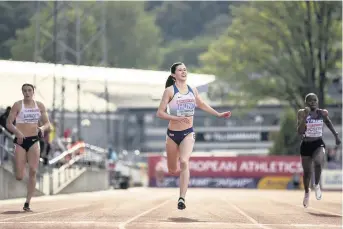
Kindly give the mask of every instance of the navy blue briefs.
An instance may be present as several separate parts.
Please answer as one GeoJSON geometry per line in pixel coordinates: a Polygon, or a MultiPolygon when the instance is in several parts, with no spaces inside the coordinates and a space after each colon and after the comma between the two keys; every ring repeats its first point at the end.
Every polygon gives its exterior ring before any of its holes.
{"type": "Polygon", "coordinates": [[[170,137],[177,145],[181,145],[180,144],[187,135],[194,132],[193,127],[187,129],[186,130],[178,131],[173,131],[168,129],[167,132],[168,137],[170,137]]]}

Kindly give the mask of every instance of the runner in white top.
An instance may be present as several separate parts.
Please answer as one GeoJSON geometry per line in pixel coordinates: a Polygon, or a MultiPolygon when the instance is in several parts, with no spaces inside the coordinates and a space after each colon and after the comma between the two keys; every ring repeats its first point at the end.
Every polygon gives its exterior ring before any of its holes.
{"type": "Polygon", "coordinates": [[[50,128],[50,124],[44,104],[33,100],[34,92],[34,86],[30,84],[24,84],[22,87],[22,92],[24,96],[24,99],[16,102],[13,105],[7,120],[7,128],[16,135],[14,140],[15,146],[15,154],[16,180],[23,180],[26,164],[28,161],[29,169],[29,178],[26,201],[23,208],[26,212],[30,210],[29,204],[35,190],[36,182],[36,173],[39,165],[40,153],[39,138],[43,137],[44,132],[50,128]],[[39,127],[38,123],[40,120],[44,125],[39,127]],[[13,124],[15,120],[15,126],[13,124]]]}
{"type": "Polygon", "coordinates": [[[322,198],[322,195],[319,183],[325,154],[325,144],[322,138],[323,132],[323,128],[324,122],[336,138],[336,145],[339,145],[341,142],[337,132],[336,132],[328,115],[328,111],[324,109],[318,109],[318,97],[313,93],[309,93],[305,98],[305,102],[306,106],[305,109],[300,109],[298,112],[298,125],[297,129],[298,133],[302,136],[302,140],[300,148],[300,152],[302,161],[303,171],[303,181],[305,192],[303,201],[303,205],[306,209],[309,205],[310,189],[309,187],[311,178],[312,170],[312,163],[314,164],[315,178],[315,188],[316,199],[319,200],[322,198]]]}
{"type": "Polygon", "coordinates": [[[178,160],[180,160],[180,194],[178,202],[178,209],[182,210],[186,208],[185,201],[185,197],[189,181],[190,173],[188,165],[195,141],[195,134],[193,128],[193,118],[195,111],[195,106],[215,116],[224,118],[228,118],[232,115],[230,111],[221,113],[217,112],[201,99],[196,88],[192,88],[186,83],[187,77],[187,70],[185,64],[178,62],[180,63],[174,63],[171,68],[171,74],[167,80],[164,93],[156,116],[162,119],[169,120],[166,141],[167,162],[169,173],[176,175],[178,166],[178,160]],[[169,114],[165,111],[169,108],[169,114]]]}

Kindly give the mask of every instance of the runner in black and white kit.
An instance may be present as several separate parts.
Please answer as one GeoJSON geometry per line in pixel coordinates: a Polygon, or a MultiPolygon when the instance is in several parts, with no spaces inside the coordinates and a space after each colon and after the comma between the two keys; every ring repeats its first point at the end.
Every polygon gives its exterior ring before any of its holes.
{"type": "Polygon", "coordinates": [[[342,144],[338,134],[335,130],[329,117],[327,109],[318,109],[318,98],[316,94],[310,92],[305,98],[305,103],[306,105],[305,109],[300,109],[298,112],[298,122],[297,129],[298,133],[302,136],[302,140],[300,148],[301,159],[304,172],[303,175],[303,181],[305,192],[303,201],[303,205],[306,209],[309,205],[310,191],[310,183],[312,172],[312,163],[314,164],[315,180],[315,186],[314,186],[316,198],[318,200],[322,199],[322,194],[321,189],[319,184],[325,155],[325,144],[322,138],[323,132],[323,128],[324,122],[335,137],[336,141],[336,145],[342,144]]]}

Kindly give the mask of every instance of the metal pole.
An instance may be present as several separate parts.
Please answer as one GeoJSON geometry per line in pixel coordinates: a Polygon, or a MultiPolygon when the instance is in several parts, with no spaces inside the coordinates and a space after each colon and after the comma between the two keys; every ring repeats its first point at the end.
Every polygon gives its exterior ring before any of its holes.
{"type": "MultiPolygon", "coordinates": [[[[55,67],[56,69],[57,57],[57,26],[58,8],[57,10],[58,5],[56,4],[58,4],[57,0],[55,0],[54,3],[53,12],[54,10],[54,17],[53,36],[53,54],[55,67]]],[[[55,120],[55,114],[56,110],[55,106],[56,96],[56,78],[55,71],[54,69],[53,76],[53,99],[52,104],[52,120],[55,120]]]]}
{"type": "Polygon", "coordinates": [[[81,119],[80,102],[80,81],[78,78],[77,83],[77,123],[78,135],[78,139],[80,140],[82,135],[81,134],[81,119]]]}
{"type": "MultiPolygon", "coordinates": [[[[35,46],[34,55],[34,60],[36,64],[38,60],[38,53],[40,41],[40,1],[37,1],[36,4],[36,22],[35,35],[35,39],[34,48],[35,46]]],[[[36,75],[35,73],[33,82],[36,87],[36,75]]]]}
{"type": "Polygon", "coordinates": [[[111,130],[110,132],[110,117],[109,104],[109,100],[108,83],[106,79],[105,84],[105,91],[106,107],[106,130],[107,146],[109,146],[111,141],[110,138],[111,140],[110,134],[111,130]]]}
{"type": "MultiPolygon", "coordinates": [[[[80,40],[80,30],[81,20],[80,9],[78,3],[76,3],[76,10],[75,10],[77,15],[76,28],[76,58],[77,66],[79,66],[81,61],[81,57],[80,40]]],[[[81,119],[80,100],[80,80],[78,76],[77,81],[77,123],[78,135],[78,139],[80,139],[82,138],[81,129],[81,119]]]]}
{"type": "Polygon", "coordinates": [[[61,97],[61,109],[60,126],[60,137],[63,137],[64,135],[64,129],[65,113],[65,105],[64,107],[65,99],[65,79],[63,75],[62,78],[63,76],[62,80],[61,97]]]}
{"type": "MultiPolygon", "coordinates": [[[[63,65],[67,63],[66,53],[66,43],[67,37],[69,32],[67,28],[67,24],[66,7],[67,9],[66,4],[64,1],[59,4],[63,4],[61,8],[62,8],[61,15],[61,20],[59,32],[59,42],[63,42],[65,45],[62,45],[59,50],[60,55],[60,59],[63,69],[65,66],[63,65]]],[[[62,138],[64,134],[65,124],[65,80],[64,71],[61,72],[63,72],[62,76],[61,87],[61,104],[60,125],[60,129],[59,133],[62,138]]]]}
{"type": "MultiPolygon", "coordinates": [[[[106,33],[106,1],[103,1],[102,4],[102,47],[103,55],[102,66],[106,67],[108,62],[107,40],[106,33]]],[[[108,81],[106,77],[105,82],[105,90],[106,110],[106,129],[107,137],[106,135],[107,141],[107,145],[109,146],[111,141],[110,132],[111,132],[110,127],[111,127],[110,123],[110,119],[109,100],[108,81]]]]}

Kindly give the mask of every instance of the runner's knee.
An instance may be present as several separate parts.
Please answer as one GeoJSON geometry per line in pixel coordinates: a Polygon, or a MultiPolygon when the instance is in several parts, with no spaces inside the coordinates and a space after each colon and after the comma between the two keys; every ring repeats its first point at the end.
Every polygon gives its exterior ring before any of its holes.
{"type": "Polygon", "coordinates": [[[185,170],[189,168],[188,167],[189,163],[187,159],[183,158],[180,158],[180,166],[181,170],[185,170]]]}

